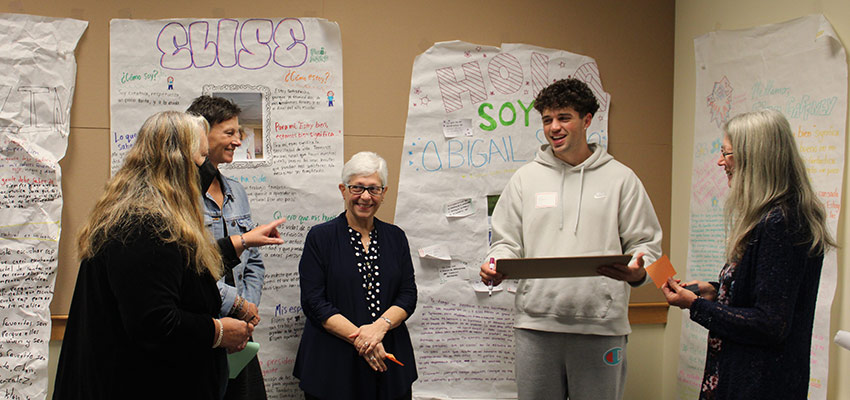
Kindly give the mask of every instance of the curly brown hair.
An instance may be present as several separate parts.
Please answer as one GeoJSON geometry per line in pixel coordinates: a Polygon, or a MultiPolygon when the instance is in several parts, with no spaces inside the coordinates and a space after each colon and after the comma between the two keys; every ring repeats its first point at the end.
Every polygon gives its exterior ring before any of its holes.
{"type": "Polygon", "coordinates": [[[582,118],[589,113],[594,115],[599,108],[599,105],[594,95],[588,86],[583,82],[575,78],[570,78],[557,81],[540,91],[534,101],[534,108],[542,114],[547,109],[552,110],[561,109],[569,107],[573,108],[582,118]]]}

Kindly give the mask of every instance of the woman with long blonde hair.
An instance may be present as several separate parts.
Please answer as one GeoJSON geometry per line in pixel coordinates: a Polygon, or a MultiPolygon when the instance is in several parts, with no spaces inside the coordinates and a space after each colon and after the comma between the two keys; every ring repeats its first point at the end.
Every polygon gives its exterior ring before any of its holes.
{"type": "Polygon", "coordinates": [[[81,262],[58,367],[54,398],[112,399],[117,398],[220,398],[227,378],[225,351],[237,351],[244,347],[253,328],[246,322],[231,318],[216,318],[221,302],[215,282],[221,275],[222,261],[214,241],[203,225],[197,164],[207,152],[205,120],[179,112],[156,113],[145,121],[122,167],[109,182],[79,235],[78,248],[81,262]]]}
{"type": "Polygon", "coordinates": [[[721,271],[719,282],[710,283],[697,281],[682,285],[671,278],[662,288],[669,304],[690,309],[690,318],[709,330],[707,355],[700,399],[806,399],[808,389],[811,337],[820,275],[825,251],[837,245],[827,228],[825,210],[816,196],[797,148],[789,122],[778,111],[765,110],[738,115],[724,125],[724,138],[718,165],[723,168],[729,180],[730,192],[725,205],[725,220],[727,229],[726,264],[721,271]]]}

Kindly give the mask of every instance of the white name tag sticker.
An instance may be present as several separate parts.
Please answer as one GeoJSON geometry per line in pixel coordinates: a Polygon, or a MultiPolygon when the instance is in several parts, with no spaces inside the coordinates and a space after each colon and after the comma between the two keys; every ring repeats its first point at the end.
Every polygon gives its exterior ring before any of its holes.
{"type": "Polygon", "coordinates": [[[543,192],[541,193],[536,193],[536,199],[535,208],[551,208],[556,207],[557,203],[557,192],[543,192]]]}

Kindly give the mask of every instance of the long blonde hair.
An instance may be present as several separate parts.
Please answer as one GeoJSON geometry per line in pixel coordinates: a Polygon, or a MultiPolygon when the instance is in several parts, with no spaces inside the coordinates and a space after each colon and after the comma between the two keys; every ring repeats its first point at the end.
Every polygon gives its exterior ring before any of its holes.
{"type": "Polygon", "coordinates": [[[198,151],[201,136],[205,135],[208,125],[203,118],[174,111],[155,113],[145,121],[139,131],[134,145],[127,155],[122,167],[107,183],[103,194],[98,201],[78,237],[78,252],[80,259],[92,258],[111,239],[126,240],[129,233],[140,223],[147,223],[156,229],[155,236],[166,243],[178,243],[187,258],[186,262],[193,265],[199,274],[208,271],[216,280],[222,275],[222,260],[211,235],[204,225],[200,201],[199,174],[191,156],[198,151]]]}
{"type": "Polygon", "coordinates": [[[821,254],[829,247],[835,247],[836,243],[829,232],[826,223],[826,215],[823,205],[816,196],[811,184],[803,161],[798,151],[789,122],[781,113],[773,110],[763,110],[738,115],[727,122],[723,130],[731,142],[734,162],[730,193],[725,206],[725,221],[728,234],[726,257],[729,262],[739,261],[746,247],[749,235],[766,213],[776,206],[785,206],[784,210],[797,213],[806,242],[811,239],[810,254],[821,254]]]}

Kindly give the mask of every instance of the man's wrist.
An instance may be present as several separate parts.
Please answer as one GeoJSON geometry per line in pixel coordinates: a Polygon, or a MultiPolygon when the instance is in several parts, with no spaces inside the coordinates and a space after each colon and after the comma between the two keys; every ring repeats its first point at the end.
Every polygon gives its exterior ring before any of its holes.
{"type": "Polygon", "coordinates": [[[640,278],[639,278],[635,280],[629,280],[628,283],[632,285],[637,285],[643,282],[644,282],[647,277],[647,273],[645,269],[641,267],[639,270],[643,272],[640,274],[640,278]]]}

